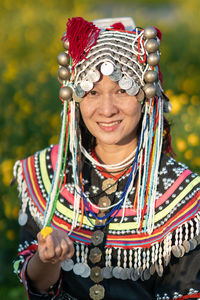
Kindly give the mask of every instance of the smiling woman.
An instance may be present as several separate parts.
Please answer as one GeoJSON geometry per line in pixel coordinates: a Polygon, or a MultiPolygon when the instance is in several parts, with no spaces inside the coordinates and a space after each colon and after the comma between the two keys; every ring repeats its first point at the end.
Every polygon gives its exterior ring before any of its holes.
{"type": "Polygon", "coordinates": [[[14,269],[25,286],[30,299],[60,299],[77,300],[92,299],[96,300],[169,299],[198,299],[200,295],[199,267],[200,245],[200,178],[184,165],[175,161],[172,157],[170,127],[164,115],[171,107],[162,87],[162,75],[159,67],[161,32],[152,26],[143,29],[136,26],[131,18],[107,19],[90,22],[78,17],[67,21],[67,29],[62,39],[65,51],[60,53],[58,57],[59,69],[58,73],[61,84],[60,98],[63,103],[62,124],[59,145],[51,146],[26,159],[17,162],[14,168],[14,174],[17,178],[22,203],[19,218],[21,229],[21,238],[18,256],[14,264],[14,269]]]}

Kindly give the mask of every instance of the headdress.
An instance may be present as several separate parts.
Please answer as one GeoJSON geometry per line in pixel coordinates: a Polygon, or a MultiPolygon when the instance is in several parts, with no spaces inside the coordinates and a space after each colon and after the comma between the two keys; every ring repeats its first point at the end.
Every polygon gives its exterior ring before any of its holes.
{"type": "MultiPolygon", "coordinates": [[[[125,190],[116,207],[116,211],[121,207],[125,208],[126,199],[133,186],[136,174],[138,174],[137,187],[137,212],[138,230],[150,233],[153,231],[156,194],[158,179],[158,171],[163,142],[163,127],[164,119],[163,112],[170,112],[170,103],[162,88],[162,75],[159,68],[160,52],[159,47],[162,35],[158,28],[148,27],[144,29],[135,26],[134,21],[130,18],[106,19],[89,22],[81,18],[68,19],[66,31],[62,38],[64,49],[58,56],[59,69],[58,74],[59,80],[62,84],[59,95],[63,103],[62,127],[60,137],[58,158],[44,220],[44,227],[50,223],[62,184],[65,179],[65,167],[68,150],[68,146],[72,156],[73,166],[73,176],[75,188],[74,201],[74,212],[72,229],[76,227],[81,201],[87,205],[87,199],[82,188],[81,175],[81,153],[94,163],[98,165],[82,145],[79,125],[79,103],[86,93],[91,90],[102,74],[108,76],[131,96],[136,96],[143,105],[143,115],[140,136],[129,178],[125,190]]],[[[118,165],[109,166],[110,169],[123,166],[128,162],[126,161],[118,165]]]]}

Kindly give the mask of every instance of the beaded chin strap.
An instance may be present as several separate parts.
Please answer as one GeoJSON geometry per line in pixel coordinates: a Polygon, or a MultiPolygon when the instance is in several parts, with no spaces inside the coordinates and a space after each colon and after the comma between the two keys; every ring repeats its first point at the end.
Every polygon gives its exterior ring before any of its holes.
{"type": "MultiPolygon", "coordinates": [[[[73,223],[70,233],[77,225],[81,201],[85,208],[91,203],[82,190],[79,164],[81,159],[81,153],[94,164],[99,165],[82,145],[80,132],[78,125],[79,103],[87,92],[91,90],[102,74],[108,76],[131,96],[136,96],[143,104],[143,114],[141,134],[133,164],[133,169],[129,176],[125,190],[122,197],[116,205],[114,211],[117,212],[122,206],[125,214],[125,202],[133,186],[136,172],[138,172],[137,193],[137,214],[138,230],[151,233],[154,227],[155,200],[156,198],[158,171],[162,148],[163,132],[163,111],[168,112],[172,108],[162,88],[160,70],[158,65],[160,57],[159,46],[161,38],[161,32],[152,26],[144,29],[136,28],[132,18],[106,19],[89,22],[81,18],[68,19],[66,32],[62,38],[65,51],[58,55],[59,70],[58,75],[59,80],[62,85],[59,95],[64,104],[62,126],[57,162],[44,220],[44,226],[48,226],[51,222],[59,192],[64,178],[68,147],[72,156],[73,168],[73,178],[75,187],[73,223]]],[[[109,169],[117,168],[117,165],[108,165],[109,169]]],[[[120,163],[120,168],[126,165],[127,161],[120,163]]]]}

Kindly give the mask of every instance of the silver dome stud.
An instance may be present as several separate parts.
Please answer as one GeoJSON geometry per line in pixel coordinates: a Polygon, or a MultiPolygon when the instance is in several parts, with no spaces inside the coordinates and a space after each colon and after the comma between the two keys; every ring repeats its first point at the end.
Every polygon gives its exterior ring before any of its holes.
{"type": "Polygon", "coordinates": [[[69,63],[69,57],[67,53],[63,52],[59,53],[57,60],[58,58],[58,63],[62,66],[67,66],[69,63]]]}
{"type": "Polygon", "coordinates": [[[60,96],[62,100],[70,100],[72,97],[72,89],[69,87],[65,86],[61,88],[59,92],[59,96],[60,96]]]}
{"type": "Polygon", "coordinates": [[[155,28],[153,26],[149,26],[145,28],[144,31],[144,37],[147,39],[152,39],[156,37],[157,36],[157,32],[155,28]]]}

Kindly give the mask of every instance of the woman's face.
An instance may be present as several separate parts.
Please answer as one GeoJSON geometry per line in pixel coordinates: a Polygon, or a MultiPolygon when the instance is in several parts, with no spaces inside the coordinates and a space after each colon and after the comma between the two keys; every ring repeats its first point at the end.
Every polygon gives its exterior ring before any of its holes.
{"type": "Polygon", "coordinates": [[[117,83],[112,81],[108,76],[103,76],[101,80],[95,84],[94,88],[89,92],[86,95],[80,103],[80,108],[83,120],[86,126],[90,132],[96,139],[97,144],[106,145],[116,145],[137,144],[137,130],[141,115],[141,104],[137,100],[135,96],[129,96],[125,91],[121,89],[117,83]]]}

